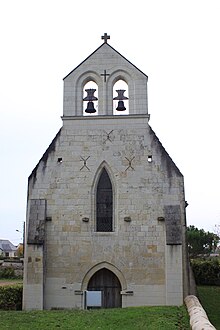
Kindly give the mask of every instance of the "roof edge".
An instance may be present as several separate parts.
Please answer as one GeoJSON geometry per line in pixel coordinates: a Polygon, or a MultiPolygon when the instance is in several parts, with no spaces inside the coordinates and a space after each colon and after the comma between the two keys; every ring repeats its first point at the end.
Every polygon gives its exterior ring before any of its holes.
{"type": "Polygon", "coordinates": [[[109,44],[105,42],[102,44],[94,51],[88,56],[87,56],[85,60],[84,60],[78,65],[62,79],[64,80],[70,75],[79,67],[86,61],[104,45],[107,45],[109,47],[124,59],[134,67],[140,72],[148,79],[148,76],[136,66],[130,61],[125,57],[109,44]]]}
{"type": "Polygon", "coordinates": [[[37,170],[39,166],[42,161],[45,163],[47,162],[48,157],[50,153],[50,152],[55,150],[55,145],[57,140],[61,133],[62,127],[61,127],[56,135],[53,139],[52,141],[44,153],[28,178],[28,183],[33,177],[34,181],[35,181],[37,173],[37,170]]]}
{"type": "Polygon", "coordinates": [[[163,159],[164,165],[165,166],[167,167],[167,172],[169,177],[173,176],[171,174],[172,169],[175,172],[178,177],[184,177],[183,175],[169,154],[164,147],[154,131],[153,130],[149,124],[150,134],[152,137],[152,142],[150,143],[156,143],[160,149],[161,151],[161,158],[163,159]]]}

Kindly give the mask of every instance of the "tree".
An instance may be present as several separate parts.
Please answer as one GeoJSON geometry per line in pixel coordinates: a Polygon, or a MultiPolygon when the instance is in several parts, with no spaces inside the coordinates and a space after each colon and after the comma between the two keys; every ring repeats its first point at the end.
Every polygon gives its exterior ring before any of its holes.
{"type": "Polygon", "coordinates": [[[187,229],[187,233],[188,249],[190,257],[195,257],[199,255],[210,254],[211,252],[215,252],[218,243],[220,239],[218,235],[214,233],[208,232],[210,231],[206,232],[202,229],[199,229],[192,225],[190,225],[187,229]]]}
{"type": "Polygon", "coordinates": [[[23,250],[23,244],[20,243],[17,248],[17,256],[19,257],[23,257],[24,256],[23,253],[24,255],[23,250]]]}

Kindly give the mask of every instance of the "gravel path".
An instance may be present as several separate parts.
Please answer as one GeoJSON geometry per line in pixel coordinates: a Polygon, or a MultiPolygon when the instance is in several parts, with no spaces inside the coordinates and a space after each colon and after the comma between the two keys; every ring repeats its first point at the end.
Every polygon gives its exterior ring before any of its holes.
{"type": "Polygon", "coordinates": [[[0,286],[14,285],[18,284],[22,284],[22,281],[0,281],[0,286]]]}

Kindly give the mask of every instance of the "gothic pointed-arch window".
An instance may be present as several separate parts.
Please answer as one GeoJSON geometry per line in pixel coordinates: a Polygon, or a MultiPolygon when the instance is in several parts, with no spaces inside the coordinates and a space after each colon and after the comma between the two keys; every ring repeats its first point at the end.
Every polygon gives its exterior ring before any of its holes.
{"type": "Polygon", "coordinates": [[[128,85],[124,80],[120,79],[116,81],[113,87],[113,115],[127,115],[129,114],[129,110],[128,85]]]}
{"type": "Polygon", "coordinates": [[[84,116],[93,115],[97,115],[98,113],[98,85],[92,80],[89,81],[85,83],[83,90],[83,114],[84,116]]]}
{"type": "Polygon", "coordinates": [[[112,232],[113,230],[113,198],[112,185],[108,174],[105,168],[103,168],[98,182],[96,194],[96,231],[99,232],[112,232]]]}

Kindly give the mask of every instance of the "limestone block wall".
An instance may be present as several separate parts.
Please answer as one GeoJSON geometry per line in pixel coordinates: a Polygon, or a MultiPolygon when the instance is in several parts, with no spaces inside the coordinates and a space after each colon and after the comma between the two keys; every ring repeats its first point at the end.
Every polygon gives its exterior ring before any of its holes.
{"type": "Polygon", "coordinates": [[[166,244],[166,235],[164,205],[180,205],[180,225],[185,226],[185,208],[183,177],[169,157],[148,124],[148,117],[132,116],[81,118],[75,117],[64,119],[64,125],[29,178],[29,199],[42,199],[47,201],[44,247],[26,246],[26,265],[30,256],[33,260],[33,268],[29,267],[24,293],[25,308],[33,308],[37,305],[30,295],[37,289],[39,302],[37,307],[50,309],[55,307],[70,308],[83,308],[83,292],[87,284],[89,271],[98,265],[108,267],[118,274],[123,290],[133,291],[132,295],[122,294],[122,305],[127,306],[173,304],[178,305],[183,303],[182,245],[172,246],[166,244]],[[95,231],[95,195],[98,178],[103,165],[108,172],[113,186],[114,231],[106,233],[95,231]],[[44,268],[43,275],[38,266],[36,258],[44,258],[44,268]],[[36,275],[39,271],[42,276],[39,282],[36,275]],[[125,217],[130,217],[130,222],[125,221],[125,217]],[[82,220],[88,218],[88,223],[82,220]]]}
{"type": "Polygon", "coordinates": [[[23,297],[23,310],[42,310],[44,306],[43,302],[44,300],[44,261],[43,246],[31,245],[26,245],[26,248],[24,262],[23,297]]]}
{"type": "Polygon", "coordinates": [[[179,305],[182,300],[183,294],[183,270],[182,249],[182,245],[167,245],[166,248],[166,305],[179,305]]]}

